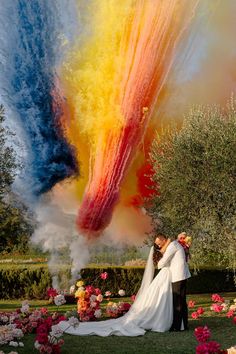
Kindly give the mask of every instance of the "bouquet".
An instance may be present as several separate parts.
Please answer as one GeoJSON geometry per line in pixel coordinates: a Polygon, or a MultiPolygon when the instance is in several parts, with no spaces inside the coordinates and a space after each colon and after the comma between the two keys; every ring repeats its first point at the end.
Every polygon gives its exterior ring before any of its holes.
{"type": "Polygon", "coordinates": [[[96,320],[96,319],[101,317],[101,312],[100,303],[102,302],[103,298],[101,291],[99,288],[94,288],[94,287],[90,285],[88,286],[84,286],[84,282],[79,280],[76,284],[78,288],[75,293],[75,297],[77,298],[77,310],[79,317],[80,321],[87,321],[96,320]]]}
{"type": "Polygon", "coordinates": [[[183,232],[179,234],[177,238],[178,241],[184,249],[186,258],[187,263],[190,258],[190,254],[189,250],[191,245],[191,237],[186,234],[186,232],[183,232]]]}

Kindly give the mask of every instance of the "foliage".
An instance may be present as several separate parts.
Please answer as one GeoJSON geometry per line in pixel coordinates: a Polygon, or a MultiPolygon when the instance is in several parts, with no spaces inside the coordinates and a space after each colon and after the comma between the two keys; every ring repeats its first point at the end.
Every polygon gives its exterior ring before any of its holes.
{"type": "Polygon", "coordinates": [[[236,187],[236,114],[235,101],[232,99],[224,110],[216,106],[193,108],[185,118],[181,130],[171,129],[162,134],[158,134],[152,146],[150,157],[153,166],[155,187],[157,192],[147,204],[148,213],[152,218],[155,230],[175,236],[183,230],[193,236],[192,255],[192,261],[196,264],[201,264],[202,259],[216,265],[221,261],[221,265],[235,267],[236,243],[236,187]]]}
{"type": "Polygon", "coordinates": [[[7,141],[8,137],[13,134],[4,126],[4,110],[2,105],[0,105],[0,182],[0,252],[7,252],[19,250],[24,252],[27,248],[28,237],[32,232],[32,226],[29,221],[29,217],[27,209],[10,190],[16,174],[16,170],[19,166],[16,161],[15,154],[12,147],[8,146],[7,141]]]}
{"type": "MultiPolygon", "coordinates": [[[[45,298],[46,290],[52,286],[52,278],[47,267],[33,265],[29,267],[13,265],[11,266],[2,266],[0,270],[0,298],[5,299],[20,298],[24,298],[33,299],[31,298],[41,299],[45,298]]],[[[143,275],[144,267],[111,267],[105,268],[101,268],[86,268],[81,270],[81,274],[82,278],[86,284],[93,284],[95,288],[100,288],[103,293],[110,291],[113,295],[118,294],[119,289],[124,289],[127,296],[136,294],[140,286],[143,275]],[[107,271],[108,275],[106,280],[101,279],[100,274],[107,271]]],[[[192,294],[197,293],[211,292],[234,291],[235,287],[233,282],[234,272],[225,270],[206,270],[202,269],[196,274],[192,274],[192,276],[188,281],[188,293],[192,294]]],[[[69,268],[62,268],[58,275],[59,280],[66,276],[69,278],[70,274],[69,268]]]]}

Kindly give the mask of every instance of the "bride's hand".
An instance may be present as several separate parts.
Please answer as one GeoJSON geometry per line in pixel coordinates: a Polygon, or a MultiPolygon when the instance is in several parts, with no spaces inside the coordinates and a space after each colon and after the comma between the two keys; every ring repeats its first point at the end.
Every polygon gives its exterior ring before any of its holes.
{"type": "Polygon", "coordinates": [[[160,250],[160,251],[163,255],[169,245],[171,241],[170,239],[167,239],[166,243],[164,245],[160,250]]]}

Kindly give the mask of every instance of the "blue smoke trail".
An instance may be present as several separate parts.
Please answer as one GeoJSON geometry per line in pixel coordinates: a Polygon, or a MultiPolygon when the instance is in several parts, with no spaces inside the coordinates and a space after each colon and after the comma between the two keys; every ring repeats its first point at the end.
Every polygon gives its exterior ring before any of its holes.
{"type": "Polygon", "coordinates": [[[27,149],[27,160],[25,164],[24,180],[33,195],[37,196],[50,190],[56,183],[74,175],[78,173],[78,167],[73,149],[65,140],[60,124],[60,118],[63,113],[62,108],[63,99],[57,90],[55,85],[56,75],[56,66],[59,62],[61,50],[60,45],[60,38],[62,25],[56,0],[7,0],[0,4],[0,91],[1,95],[14,114],[24,133],[24,138],[27,149]],[[56,94],[56,110],[52,94],[56,94]]]}

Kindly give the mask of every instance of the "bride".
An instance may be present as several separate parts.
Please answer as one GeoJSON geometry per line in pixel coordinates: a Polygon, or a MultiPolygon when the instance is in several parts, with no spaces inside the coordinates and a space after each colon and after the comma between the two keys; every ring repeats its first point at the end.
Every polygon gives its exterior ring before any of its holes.
{"type": "Polygon", "coordinates": [[[123,336],[137,336],[144,335],[147,330],[158,332],[164,332],[169,330],[171,326],[173,318],[173,301],[172,296],[171,275],[168,267],[163,267],[153,280],[155,267],[154,267],[162,256],[169,243],[160,250],[158,250],[155,244],[151,248],[145,269],[141,285],[135,300],[130,309],[126,314],[119,318],[106,320],[97,322],[81,322],[76,326],[69,325],[69,321],[63,321],[59,323],[59,326],[65,333],[75,335],[96,335],[105,337],[110,335],[123,336]]]}

